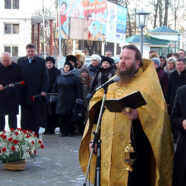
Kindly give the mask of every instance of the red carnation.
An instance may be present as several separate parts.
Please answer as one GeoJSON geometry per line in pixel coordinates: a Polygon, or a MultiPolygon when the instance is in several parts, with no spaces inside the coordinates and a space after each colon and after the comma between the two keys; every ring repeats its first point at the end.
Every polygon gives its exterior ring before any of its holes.
{"type": "Polygon", "coordinates": [[[34,154],[36,154],[36,150],[34,150],[34,154]]]}
{"type": "Polygon", "coordinates": [[[17,136],[19,133],[17,132],[13,133],[17,136]]]}
{"type": "Polygon", "coordinates": [[[40,140],[39,139],[38,143],[42,144],[42,141],[40,140]]]}
{"type": "Polygon", "coordinates": [[[28,132],[32,134],[32,131],[31,130],[27,130],[28,132]]]}
{"type": "Polygon", "coordinates": [[[13,140],[12,136],[11,138],[8,139],[9,142],[12,142],[13,140]]]}
{"type": "Polygon", "coordinates": [[[3,147],[2,150],[4,152],[6,152],[6,147],[3,147]]]}
{"type": "Polygon", "coordinates": [[[44,145],[42,143],[40,147],[43,149],[44,149],[44,145]]]}
{"type": "Polygon", "coordinates": [[[31,96],[31,100],[34,102],[35,101],[35,97],[33,96],[31,96]]]}
{"type": "Polygon", "coordinates": [[[11,148],[12,151],[15,151],[16,149],[13,145],[11,148]]]}
{"type": "Polygon", "coordinates": [[[35,137],[37,137],[37,134],[34,134],[35,137]]]}
{"type": "Polygon", "coordinates": [[[11,128],[10,131],[14,131],[14,128],[11,128]]]}
{"type": "Polygon", "coordinates": [[[5,139],[6,139],[7,136],[6,135],[2,135],[2,138],[5,139]]]}
{"type": "Polygon", "coordinates": [[[18,140],[13,140],[14,145],[15,144],[18,144],[18,140]]]}
{"type": "Polygon", "coordinates": [[[35,144],[34,141],[30,142],[34,145],[35,144]]]}
{"type": "Polygon", "coordinates": [[[30,136],[28,135],[25,137],[30,138],[30,136]]]}
{"type": "Polygon", "coordinates": [[[23,85],[26,83],[23,81],[21,81],[20,84],[23,85]]]}

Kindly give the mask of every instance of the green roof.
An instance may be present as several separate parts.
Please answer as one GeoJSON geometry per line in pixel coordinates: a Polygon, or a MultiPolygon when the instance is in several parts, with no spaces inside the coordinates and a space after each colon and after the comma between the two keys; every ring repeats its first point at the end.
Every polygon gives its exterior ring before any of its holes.
{"type": "Polygon", "coordinates": [[[161,27],[156,28],[148,31],[148,33],[178,33],[178,32],[169,28],[165,26],[161,26],[161,27]]]}
{"type": "MultiPolygon", "coordinates": [[[[144,37],[143,35],[143,42],[145,43],[149,43],[151,45],[168,45],[169,41],[169,40],[158,39],[150,36],[145,35],[144,37]]],[[[135,35],[130,37],[129,37],[126,39],[126,43],[140,43],[140,37],[139,35],[135,35]]]]}

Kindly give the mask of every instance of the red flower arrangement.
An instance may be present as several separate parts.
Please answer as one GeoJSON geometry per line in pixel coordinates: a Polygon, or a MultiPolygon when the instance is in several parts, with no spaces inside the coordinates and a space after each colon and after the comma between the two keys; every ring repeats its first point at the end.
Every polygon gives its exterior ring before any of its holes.
{"type": "Polygon", "coordinates": [[[22,161],[26,161],[32,158],[36,155],[36,149],[40,148],[43,149],[44,147],[43,143],[41,139],[37,138],[37,136],[34,132],[26,130],[24,130],[17,128],[19,129],[10,129],[10,131],[4,131],[0,132],[0,160],[4,163],[22,161]]]}

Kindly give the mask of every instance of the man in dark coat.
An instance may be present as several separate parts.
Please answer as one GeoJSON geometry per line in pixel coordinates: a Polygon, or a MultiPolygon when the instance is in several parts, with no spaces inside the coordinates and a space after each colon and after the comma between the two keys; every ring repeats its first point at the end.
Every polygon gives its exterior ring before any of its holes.
{"type": "Polygon", "coordinates": [[[175,155],[174,169],[173,176],[173,186],[185,186],[186,184],[186,96],[185,98],[186,92],[186,85],[179,87],[177,90],[175,101],[172,113],[171,118],[172,123],[179,132],[179,136],[177,142],[177,147],[175,155]]]}
{"type": "Polygon", "coordinates": [[[37,56],[36,55],[36,50],[34,45],[29,43],[26,47],[27,52],[27,56],[18,59],[18,63],[22,68],[24,79],[26,85],[24,89],[21,94],[21,125],[22,129],[28,130],[28,129],[33,131],[37,134],[39,129],[40,123],[39,118],[40,120],[41,112],[41,105],[39,101],[32,101],[31,97],[37,95],[46,96],[46,93],[48,89],[48,75],[45,63],[45,60],[37,56]]]}
{"type": "Polygon", "coordinates": [[[21,72],[21,68],[16,64],[11,61],[11,57],[9,53],[5,52],[6,53],[3,53],[1,57],[2,63],[0,63],[0,131],[4,130],[5,126],[5,115],[8,115],[9,127],[14,129],[17,128],[17,121],[18,107],[19,87],[17,87],[13,86],[13,83],[19,82],[23,80],[22,74],[21,72]],[[7,86],[8,85],[7,89],[5,86],[7,86]]]}
{"type": "MultiPolygon", "coordinates": [[[[167,97],[167,101],[169,114],[171,114],[174,103],[176,92],[177,88],[181,87],[182,85],[186,85],[186,75],[185,64],[183,60],[184,59],[178,59],[176,62],[176,70],[170,74],[170,78],[168,84],[167,97]]],[[[173,125],[172,128],[174,140],[175,143],[178,135],[178,134],[176,130],[173,125]]]]}
{"type": "Polygon", "coordinates": [[[160,83],[164,96],[166,96],[167,89],[168,85],[168,74],[164,71],[160,65],[161,65],[160,59],[155,57],[156,58],[152,58],[152,60],[156,69],[156,73],[157,72],[160,83]]]}

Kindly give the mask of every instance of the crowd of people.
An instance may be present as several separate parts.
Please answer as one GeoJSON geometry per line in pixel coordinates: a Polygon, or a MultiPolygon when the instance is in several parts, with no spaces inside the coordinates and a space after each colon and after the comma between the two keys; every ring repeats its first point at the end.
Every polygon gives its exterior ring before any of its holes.
{"type": "MultiPolygon", "coordinates": [[[[106,184],[127,185],[132,186],[140,183],[145,186],[153,182],[156,186],[158,181],[166,185],[171,185],[172,165],[173,156],[172,151],[171,130],[173,137],[173,142],[178,145],[175,155],[174,177],[173,182],[174,186],[182,186],[186,185],[186,151],[184,146],[186,145],[186,122],[185,118],[186,106],[184,97],[186,90],[186,72],[185,67],[186,57],[186,52],[181,49],[176,53],[169,54],[166,56],[159,56],[156,51],[149,51],[149,60],[142,60],[140,52],[135,46],[131,45],[124,46],[121,52],[120,60],[113,60],[111,51],[106,51],[105,56],[101,56],[97,54],[91,55],[91,64],[88,66],[84,65],[85,57],[83,53],[67,56],[63,68],[59,69],[55,68],[55,57],[49,56],[44,59],[36,55],[36,50],[34,44],[27,44],[26,49],[27,55],[18,59],[17,64],[12,62],[10,54],[6,52],[2,53],[0,67],[0,131],[3,131],[5,127],[5,115],[8,115],[9,128],[17,128],[17,117],[19,105],[21,105],[21,128],[27,130],[33,131],[37,134],[41,133],[41,128],[45,134],[54,134],[55,128],[59,127],[61,132],[61,136],[73,136],[77,134],[84,135],[81,145],[80,152],[80,161],[85,172],[86,163],[84,162],[88,160],[89,151],[88,147],[90,142],[92,142],[91,132],[94,131],[98,112],[94,107],[96,103],[102,96],[102,92],[98,91],[90,101],[89,95],[93,95],[95,89],[110,79],[116,74],[120,77],[120,82],[110,85],[108,91],[108,98],[117,98],[140,89],[148,105],[142,109],[133,109],[128,114],[126,111],[116,114],[106,111],[104,112],[100,131],[102,138],[102,168],[102,183],[106,184]],[[123,169],[126,165],[121,163],[125,149],[117,148],[117,144],[127,145],[130,137],[136,153],[136,159],[134,162],[134,172],[128,173],[123,169]],[[169,125],[169,115],[171,119],[171,129],[169,125]],[[131,135],[130,120],[133,128],[131,135]],[[163,172],[160,166],[165,166],[163,172]],[[124,134],[120,131],[129,131],[124,134]],[[161,139],[163,135],[166,139],[161,139]],[[88,118],[90,119],[87,125],[88,118]],[[108,172],[112,169],[111,173],[108,172]]],[[[93,177],[90,177],[93,183],[93,177]]]]}

